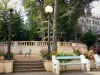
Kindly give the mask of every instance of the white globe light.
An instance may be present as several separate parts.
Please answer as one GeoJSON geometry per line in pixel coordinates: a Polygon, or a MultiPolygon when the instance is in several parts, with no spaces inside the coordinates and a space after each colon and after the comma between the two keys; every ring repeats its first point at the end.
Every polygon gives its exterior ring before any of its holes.
{"type": "Polygon", "coordinates": [[[15,3],[13,2],[9,2],[7,6],[8,9],[15,9],[15,3]]]}
{"type": "Polygon", "coordinates": [[[53,11],[53,10],[52,6],[46,6],[45,8],[45,12],[48,13],[52,13],[53,11]]]}

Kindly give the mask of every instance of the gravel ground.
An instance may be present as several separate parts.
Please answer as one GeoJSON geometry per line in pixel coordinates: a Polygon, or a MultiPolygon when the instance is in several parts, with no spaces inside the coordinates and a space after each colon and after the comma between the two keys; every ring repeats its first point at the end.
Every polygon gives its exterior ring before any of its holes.
{"type": "MultiPolygon", "coordinates": [[[[93,71],[89,72],[79,71],[69,71],[67,72],[61,72],[61,74],[59,75],[100,75],[100,71],[93,71]]],[[[29,73],[25,72],[27,73],[15,73],[3,74],[5,73],[1,74],[0,75],[57,75],[55,73],[51,72],[27,72],[29,73]]]]}

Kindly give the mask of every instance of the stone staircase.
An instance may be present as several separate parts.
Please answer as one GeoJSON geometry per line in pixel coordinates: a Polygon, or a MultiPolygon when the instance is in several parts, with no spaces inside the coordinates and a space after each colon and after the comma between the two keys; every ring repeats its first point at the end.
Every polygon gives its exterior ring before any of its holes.
{"type": "Polygon", "coordinates": [[[15,61],[13,66],[15,66],[13,68],[14,72],[38,72],[45,71],[44,64],[43,66],[43,61],[15,61]]]}

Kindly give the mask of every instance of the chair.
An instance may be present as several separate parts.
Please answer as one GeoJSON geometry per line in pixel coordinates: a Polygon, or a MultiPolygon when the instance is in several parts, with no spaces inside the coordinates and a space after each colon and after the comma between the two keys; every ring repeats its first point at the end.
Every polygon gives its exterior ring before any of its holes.
{"type": "Polygon", "coordinates": [[[25,52],[25,56],[26,58],[28,54],[30,58],[31,52],[31,48],[30,51],[26,53],[25,52]]]}

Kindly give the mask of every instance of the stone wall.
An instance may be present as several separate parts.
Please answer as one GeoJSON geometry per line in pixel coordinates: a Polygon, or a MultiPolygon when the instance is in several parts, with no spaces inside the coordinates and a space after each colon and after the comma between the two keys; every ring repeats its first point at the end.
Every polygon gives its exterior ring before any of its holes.
{"type": "MultiPolygon", "coordinates": [[[[24,54],[28,52],[29,52],[30,48],[32,50],[32,54],[40,54],[40,50],[45,49],[49,48],[48,47],[48,42],[46,41],[12,41],[11,44],[11,52],[16,53],[20,53],[18,52],[22,53],[21,52],[24,54]]],[[[86,52],[87,50],[87,49],[86,45],[85,45],[81,43],[66,42],[65,42],[57,42],[57,50],[60,52],[64,51],[65,52],[73,52],[73,48],[78,49],[83,51],[81,52],[86,52]]],[[[4,50],[6,52],[8,47],[7,44],[7,42],[0,42],[0,50],[4,50]]],[[[52,48],[52,42],[51,44],[51,50],[52,48]]]]}

